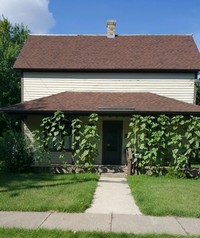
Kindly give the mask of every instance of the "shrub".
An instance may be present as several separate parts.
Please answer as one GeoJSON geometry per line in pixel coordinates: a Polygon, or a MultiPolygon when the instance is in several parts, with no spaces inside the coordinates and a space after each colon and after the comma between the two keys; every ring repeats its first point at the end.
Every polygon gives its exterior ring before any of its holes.
{"type": "Polygon", "coordinates": [[[0,160],[1,162],[2,160],[4,169],[8,172],[24,172],[29,171],[30,167],[34,160],[34,154],[33,149],[31,145],[31,143],[28,139],[23,137],[21,133],[11,132],[13,131],[7,131],[0,140],[0,160]]]}
{"type": "Polygon", "coordinates": [[[185,178],[186,176],[185,170],[178,170],[173,167],[168,167],[167,170],[167,172],[166,176],[171,178],[175,177],[176,178],[185,178]]]}

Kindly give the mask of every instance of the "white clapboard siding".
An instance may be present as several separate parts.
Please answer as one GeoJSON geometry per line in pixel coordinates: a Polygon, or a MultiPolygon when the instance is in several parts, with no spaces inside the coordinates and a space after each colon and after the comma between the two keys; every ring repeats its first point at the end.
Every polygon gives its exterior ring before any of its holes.
{"type": "Polygon", "coordinates": [[[22,100],[27,101],[51,95],[66,91],[75,91],[82,92],[86,91],[97,92],[150,92],[158,94],[164,96],[191,103],[195,102],[194,101],[194,84],[195,82],[193,74],[143,74],[125,73],[127,74],[120,73],[116,74],[116,73],[111,74],[101,73],[100,74],[96,73],[32,73],[24,73],[23,84],[23,96],[22,100]]]}

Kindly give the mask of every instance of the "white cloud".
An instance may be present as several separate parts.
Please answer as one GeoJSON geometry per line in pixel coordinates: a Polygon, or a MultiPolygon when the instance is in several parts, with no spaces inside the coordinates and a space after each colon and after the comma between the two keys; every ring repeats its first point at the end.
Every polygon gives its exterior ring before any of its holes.
{"type": "Polygon", "coordinates": [[[31,30],[31,33],[48,33],[49,29],[54,26],[55,22],[52,13],[48,10],[49,0],[0,0],[0,16],[2,16],[2,15],[6,18],[12,23],[17,23],[21,24],[22,23],[26,26],[31,30]]]}

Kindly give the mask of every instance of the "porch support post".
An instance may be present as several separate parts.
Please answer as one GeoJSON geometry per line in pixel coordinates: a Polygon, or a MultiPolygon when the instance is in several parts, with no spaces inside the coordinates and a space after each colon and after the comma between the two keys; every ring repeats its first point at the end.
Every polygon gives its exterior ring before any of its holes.
{"type": "Polygon", "coordinates": [[[127,158],[127,164],[128,166],[127,171],[127,175],[132,175],[132,171],[133,167],[132,162],[133,158],[132,157],[132,152],[131,148],[127,148],[126,154],[127,158]]]}

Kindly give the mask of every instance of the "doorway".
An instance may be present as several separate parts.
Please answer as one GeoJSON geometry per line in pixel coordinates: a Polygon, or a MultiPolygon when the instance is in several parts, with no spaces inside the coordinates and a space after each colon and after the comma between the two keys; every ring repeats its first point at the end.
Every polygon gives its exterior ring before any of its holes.
{"type": "Polygon", "coordinates": [[[103,161],[102,161],[104,165],[121,165],[122,155],[122,128],[123,122],[121,121],[104,121],[103,124],[103,161]]]}

